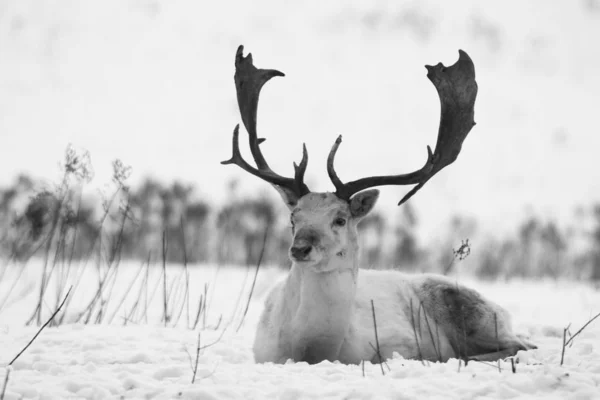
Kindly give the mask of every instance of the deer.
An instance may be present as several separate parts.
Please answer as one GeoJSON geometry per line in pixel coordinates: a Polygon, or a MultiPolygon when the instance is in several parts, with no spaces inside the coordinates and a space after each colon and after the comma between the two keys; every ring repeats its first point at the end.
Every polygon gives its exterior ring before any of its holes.
{"type": "Polygon", "coordinates": [[[515,356],[518,351],[537,349],[527,338],[514,334],[509,313],[499,305],[485,298],[478,292],[442,275],[428,274],[408,274],[393,270],[360,269],[358,224],[375,207],[380,191],[374,187],[389,185],[415,185],[397,205],[403,204],[425,185],[434,175],[457,159],[464,140],[474,125],[474,105],[478,89],[473,62],[466,52],[459,50],[459,60],[448,68],[441,63],[434,66],[426,65],[427,76],[437,90],[441,105],[441,115],[435,151],[427,146],[427,158],[424,166],[413,172],[396,175],[371,176],[344,183],[335,171],[334,160],[342,139],[341,135],[336,139],[329,153],[326,164],[328,175],[335,188],[335,192],[313,192],[303,183],[309,155],[304,143],[300,164],[293,163],[294,173],[292,177],[281,176],[271,169],[259,146],[266,140],[257,136],[257,114],[259,95],[263,85],[273,77],[284,76],[279,70],[255,68],[251,52],[244,57],[244,47],[240,45],[236,52],[234,78],[240,115],[248,135],[250,151],[256,166],[251,165],[242,156],[239,146],[239,124],[234,128],[232,142],[232,157],[221,164],[232,164],[272,185],[281,196],[290,212],[291,231],[293,238],[289,253],[291,267],[285,278],[276,284],[267,295],[257,328],[253,348],[256,363],[285,363],[289,360],[314,364],[325,361],[358,364],[366,361],[381,363],[397,354],[407,359],[446,362],[450,359],[489,361],[515,356]]]}

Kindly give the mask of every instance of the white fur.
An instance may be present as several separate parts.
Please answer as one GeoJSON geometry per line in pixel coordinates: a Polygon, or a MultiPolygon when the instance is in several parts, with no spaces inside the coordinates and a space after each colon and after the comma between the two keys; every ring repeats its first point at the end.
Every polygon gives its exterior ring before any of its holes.
{"type": "MultiPolygon", "coordinates": [[[[456,323],[455,306],[458,300],[475,311],[466,317],[468,325],[458,332],[465,334],[464,343],[473,349],[482,347],[508,351],[509,355],[520,349],[532,348],[534,345],[526,345],[512,333],[508,313],[497,305],[484,299],[474,291],[463,287],[444,277],[433,275],[409,275],[394,271],[358,270],[357,220],[350,222],[343,233],[337,228],[329,228],[330,221],[341,212],[348,213],[348,205],[331,194],[311,194],[301,198],[295,209],[296,233],[301,229],[318,229],[323,238],[310,254],[308,261],[294,262],[288,276],[274,287],[266,299],[265,307],[259,323],[253,348],[256,362],[284,363],[289,359],[314,363],[324,360],[359,363],[363,360],[378,362],[380,357],[374,349],[376,343],[371,301],[375,309],[380,353],[383,359],[390,358],[395,351],[404,357],[445,361],[452,357],[478,355],[456,349],[456,323]],[[466,331],[473,332],[472,337],[467,338],[466,331]],[[451,297],[443,297],[449,291],[451,297]]],[[[371,202],[371,208],[378,192],[373,192],[371,202]]],[[[370,208],[360,214],[361,219],[370,208]]]]}

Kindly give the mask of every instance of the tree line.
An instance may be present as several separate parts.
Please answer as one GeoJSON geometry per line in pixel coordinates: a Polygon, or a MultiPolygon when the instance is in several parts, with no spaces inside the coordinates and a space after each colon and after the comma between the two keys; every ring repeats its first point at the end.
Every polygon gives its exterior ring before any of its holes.
{"type": "MultiPolygon", "coordinates": [[[[122,259],[146,261],[163,259],[170,263],[217,263],[225,265],[254,265],[258,262],[285,267],[290,265],[287,254],[291,239],[289,222],[279,204],[269,196],[245,197],[235,194],[235,185],[231,184],[227,203],[216,206],[199,196],[193,185],[176,182],[165,184],[149,178],[133,189],[126,183],[132,170],[117,159],[113,164],[112,184],[108,192],[91,196],[84,190],[93,176],[89,155],[68,148],[64,159],[62,181],[50,187],[44,187],[32,177],[20,174],[8,187],[0,188],[0,256],[10,261],[24,262],[37,255],[61,263],[94,259],[108,264],[122,259]]],[[[531,217],[520,223],[513,234],[501,239],[484,236],[475,221],[459,216],[454,217],[447,228],[448,238],[441,243],[420,243],[417,233],[419,220],[414,209],[407,202],[391,220],[374,211],[360,225],[363,253],[363,265],[372,268],[393,267],[398,269],[450,273],[456,261],[455,245],[465,238],[478,238],[474,253],[475,262],[469,264],[474,274],[484,278],[547,276],[551,277],[568,276],[587,279],[600,280],[600,204],[580,213],[579,219],[564,229],[555,223],[531,217]]]]}

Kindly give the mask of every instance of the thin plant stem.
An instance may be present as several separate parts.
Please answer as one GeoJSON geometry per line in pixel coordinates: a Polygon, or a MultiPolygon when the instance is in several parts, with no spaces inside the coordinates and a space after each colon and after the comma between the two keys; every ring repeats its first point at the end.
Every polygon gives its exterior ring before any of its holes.
{"type": "Polygon", "coordinates": [[[562,366],[564,362],[564,358],[567,340],[566,341],[566,336],[570,326],[570,323],[563,331],[563,338],[562,345],[561,358],[560,365],[562,366]]]}
{"type": "Polygon", "coordinates": [[[240,322],[236,330],[238,332],[242,325],[247,314],[252,296],[254,291],[258,273],[261,265],[264,254],[267,239],[268,235],[268,224],[264,232],[263,241],[261,251],[257,263],[253,280],[248,298],[246,304],[245,309],[240,322]]]}
{"type": "Polygon", "coordinates": [[[6,369],[6,374],[4,382],[2,389],[2,391],[0,394],[0,400],[4,400],[6,389],[7,388],[10,374],[12,368],[8,367],[6,369]]]}
{"type": "Polygon", "coordinates": [[[383,365],[383,360],[381,355],[379,342],[376,318],[374,303],[373,299],[371,299],[372,316],[373,320],[375,338],[376,342],[376,351],[378,356],[381,369],[382,375],[385,375],[385,373],[382,363],[383,365]]]}
{"type": "Polygon", "coordinates": [[[573,343],[573,340],[589,325],[595,320],[600,317],[600,313],[598,313],[586,322],[575,334],[571,335],[569,339],[567,341],[566,336],[569,330],[570,324],[564,329],[563,334],[563,344],[562,348],[560,365],[562,366],[564,362],[564,356],[566,347],[573,343]]]}
{"type": "Polygon", "coordinates": [[[596,319],[599,317],[600,317],[600,312],[593,317],[585,324],[574,334],[567,340],[565,345],[567,346],[572,343],[573,339],[577,336],[590,324],[596,319]]]}
{"type": "Polygon", "coordinates": [[[201,331],[199,331],[198,334],[195,363],[193,369],[193,375],[191,383],[194,384],[196,379],[198,365],[200,350],[201,352],[201,331]]]}
{"type": "Polygon", "coordinates": [[[169,321],[167,302],[168,302],[167,297],[168,297],[167,290],[167,282],[166,263],[168,247],[167,238],[167,234],[166,230],[163,230],[162,241],[162,258],[163,280],[163,312],[164,326],[166,327],[169,321]]]}
{"type": "Polygon", "coordinates": [[[189,277],[188,262],[187,251],[185,229],[183,217],[181,217],[180,220],[181,235],[183,252],[183,265],[185,272],[185,296],[184,298],[186,310],[186,326],[189,330],[190,318],[190,308],[189,277]]]}
{"type": "Polygon", "coordinates": [[[416,342],[419,356],[419,358],[423,364],[423,357],[421,349],[418,338],[415,321],[414,314],[412,299],[410,299],[411,320],[411,323],[413,330],[415,342],[416,342]]]}
{"type": "Polygon", "coordinates": [[[10,361],[8,365],[11,366],[30,346],[41,333],[47,325],[49,325],[64,305],[66,300],[71,292],[73,286],[71,286],[68,291],[63,300],[59,306],[47,321],[42,325],[38,331],[24,348],[10,361]]]}

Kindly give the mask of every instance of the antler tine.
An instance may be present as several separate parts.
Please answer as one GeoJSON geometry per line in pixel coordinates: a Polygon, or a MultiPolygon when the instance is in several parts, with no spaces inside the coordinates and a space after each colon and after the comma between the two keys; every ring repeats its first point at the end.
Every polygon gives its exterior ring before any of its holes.
{"type": "Polygon", "coordinates": [[[238,103],[242,120],[249,136],[249,142],[252,155],[259,169],[268,168],[268,165],[258,145],[265,140],[257,138],[257,111],[260,91],[265,83],[275,76],[285,76],[282,72],[271,69],[257,69],[253,64],[252,54],[250,52],[245,58],[243,55],[244,46],[240,45],[237,50],[235,60],[235,65],[236,71],[234,77],[236,88],[238,103]]]}
{"type": "Polygon", "coordinates": [[[344,185],[338,176],[334,168],[334,162],[335,156],[340,145],[342,141],[342,135],[339,135],[332,147],[328,156],[327,161],[327,171],[330,179],[336,188],[336,192],[339,196],[344,190],[344,185]]]}
{"type": "Polygon", "coordinates": [[[239,125],[234,129],[232,142],[233,152],[231,159],[222,162],[222,164],[235,164],[244,170],[272,184],[291,190],[300,197],[310,192],[303,180],[308,160],[308,154],[305,146],[303,146],[303,156],[299,167],[294,163],[295,174],[293,178],[286,178],[272,171],[263,155],[259,145],[266,139],[258,138],[256,126],[258,104],[260,92],[264,84],[275,76],[285,76],[282,72],[270,69],[259,69],[254,66],[252,57],[250,53],[244,58],[243,53],[243,46],[239,46],[236,53],[235,62],[236,71],[234,77],[236,88],[238,104],[242,120],[248,133],[250,149],[257,168],[253,167],[244,160],[239,149],[239,125]]]}
{"type": "Polygon", "coordinates": [[[327,164],[328,173],[336,189],[336,195],[341,198],[348,199],[354,194],[360,191],[371,187],[387,185],[417,185],[402,198],[398,205],[402,204],[424,186],[426,182],[438,172],[456,160],[461,150],[462,144],[468,134],[474,125],[474,105],[477,93],[474,64],[465,51],[459,50],[459,59],[453,66],[445,67],[441,62],[434,66],[426,66],[427,76],[437,90],[441,105],[441,117],[435,151],[431,153],[431,147],[427,147],[428,152],[427,161],[421,169],[407,174],[382,176],[371,176],[343,184],[335,172],[333,164],[334,158],[341,141],[341,136],[337,139],[330,152],[327,164]]]}
{"type": "Polygon", "coordinates": [[[433,155],[429,146],[427,146],[428,154],[426,164],[419,170],[408,174],[385,176],[374,176],[363,178],[344,184],[339,178],[334,168],[334,159],[342,139],[340,135],[336,140],[329,154],[327,162],[327,168],[328,174],[336,189],[336,195],[341,198],[348,199],[354,194],[358,192],[371,187],[389,185],[406,185],[419,183],[423,177],[431,171],[433,167],[432,161],[433,155]]]}
{"type": "Polygon", "coordinates": [[[239,124],[234,128],[232,143],[232,157],[228,160],[220,162],[224,165],[234,164],[237,165],[244,170],[272,184],[285,187],[294,188],[296,187],[294,179],[282,177],[269,169],[257,169],[244,160],[239,149],[239,124]]]}
{"type": "Polygon", "coordinates": [[[293,164],[295,172],[295,180],[298,182],[303,182],[305,173],[306,171],[308,160],[308,154],[307,149],[305,144],[303,144],[303,155],[299,166],[294,162],[293,164]]]}

